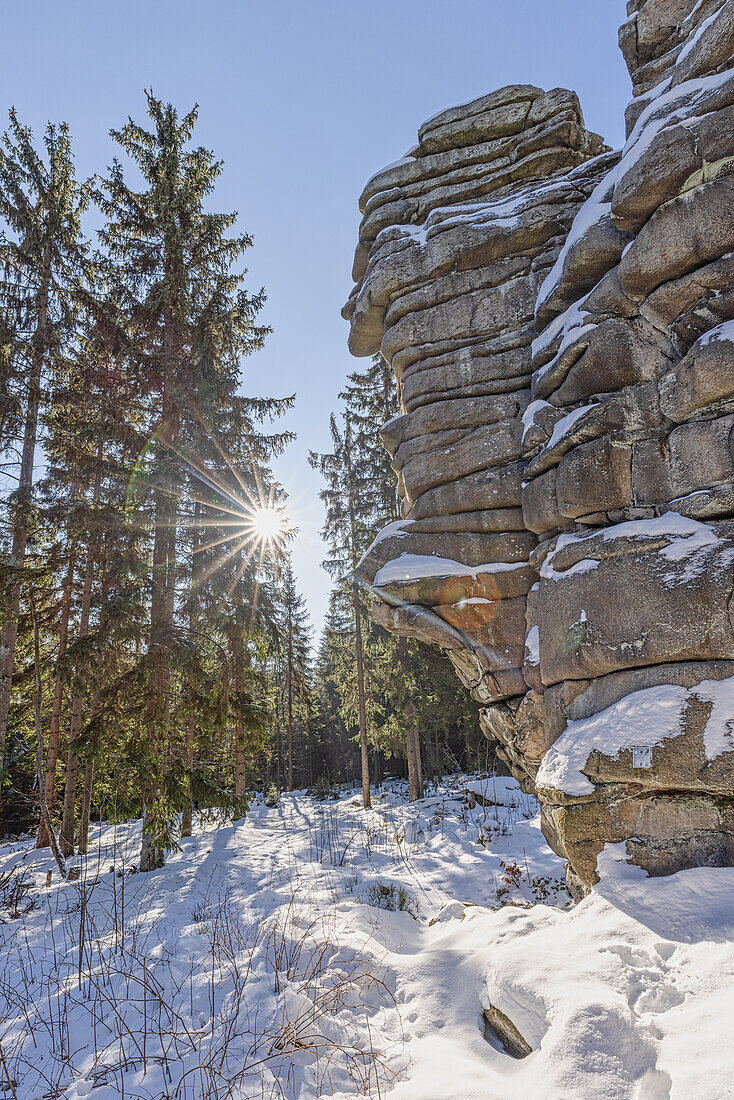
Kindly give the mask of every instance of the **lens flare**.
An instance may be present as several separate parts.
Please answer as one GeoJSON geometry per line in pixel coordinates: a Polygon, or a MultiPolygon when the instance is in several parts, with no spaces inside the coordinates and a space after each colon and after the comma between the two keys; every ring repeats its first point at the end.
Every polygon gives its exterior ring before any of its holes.
{"type": "Polygon", "coordinates": [[[161,490],[159,481],[154,477],[156,459],[166,452],[177,460],[179,474],[188,473],[190,483],[174,495],[176,508],[181,494],[197,505],[195,516],[188,510],[177,511],[169,524],[177,533],[198,529],[201,533],[194,551],[200,563],[193,585],[199,587],[211,581],[217,574],[221,574],[223,589],[231,596],[249,565],[252,569],[254,589],[249,599],[253,617],[257,609],[259,589],[263,573],[278,569],[287,545],[295,536],[298,529],[292,526],[284,508],[286,496],[281,487],[266,480],[267,471],[252,457],[249,470],[246,463],[232,461],[220,442],[192,405],[192,411],[215,455],[215,463],[211,464],[202,455],[172,442],[165,423],[160,425],[146,443],[139,455],[128,483],[125,506],[130,518],[144,507],[152,492],[161,490]]]}
{"type": "Polygon", "coordinates": [[[286,524],[284,515],[279,509],[268,506],[260,506],[253,509],[249,526],[256,538],[266,543],[279,542],[285,533],[286,524]]]}

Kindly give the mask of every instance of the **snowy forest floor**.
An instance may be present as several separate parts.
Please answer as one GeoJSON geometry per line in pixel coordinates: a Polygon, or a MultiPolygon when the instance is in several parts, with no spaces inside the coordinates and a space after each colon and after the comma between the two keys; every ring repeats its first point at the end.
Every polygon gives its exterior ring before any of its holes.
{"type": "Polygon", "coordinates": [[[509,779],[454,776],[409,807],[403,783],[390,783],[375,797],[373,811],[363,812],[352,790],[326,802],[297,791],[270,808],[259,798],[246,819],[225,827],[202,819],[161,871],[136,874],[140,822],[96,827],[79,881],[62,884],[50,856],[24,838],[0,848],[0,877],[15,867],[0,915],[0,1098],[22,1100],[89,1097],[99,1100],[175,1097],[179,1100],[388,1096],[393,1100],[514,1100],[526,1097],[621,1100],[720,1100],[733,1095],[734,869],[696,869],[655,880],[621,862],[623,848],[608,846],[601,860],[602,881],[592,895],[574,907],[565,889],[563,864],[547,847],[538,826],[537,803],[509,779]],[[491,1004],[510,1017],[534,1052],[515,1060],[484,1026],[482,1012],[491,1004]],[[467,786],[493,805],[467,806],[467,786]]]}

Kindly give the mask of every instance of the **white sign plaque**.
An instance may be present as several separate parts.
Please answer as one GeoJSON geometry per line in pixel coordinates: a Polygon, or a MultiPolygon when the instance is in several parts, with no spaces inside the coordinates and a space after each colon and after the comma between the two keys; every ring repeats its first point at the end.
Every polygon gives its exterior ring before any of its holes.
{"type": "Polygon", "coordinates": [[[648,769],[652,767],[652,751],[651,747],[637,746],[633,748],[633,768],[642,769],[648,769]]]}

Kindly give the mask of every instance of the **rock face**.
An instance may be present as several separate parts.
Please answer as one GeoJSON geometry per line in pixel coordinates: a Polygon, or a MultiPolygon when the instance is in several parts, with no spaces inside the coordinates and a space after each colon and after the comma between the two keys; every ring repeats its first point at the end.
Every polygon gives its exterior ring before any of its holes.
{"type": "Polygon", "coordinates": [[[405,519],[382,533],[358,568],[378,598],[374,615],[387,628],[442,645],[479,702],[484,733],[497,740],[514,774],[541,796],[545,834],[584,890],[595,881],[597,855],[606,843],[627,842],[627,856],[657,875],[700,863],[734,864],[734,114],[734,0],[633,0],[619,38],[634,83],[625,148],[615,155],[585,129],[577,98],[569,91],[513,86],[435,116],[420,128],[417,148],[369,181],[361,200],[362,222],[354,269],[355,288],[343,313],[351,322],[350,349],[359,356],[381,350],[396,374],[404,413],[381,431],[398,477],[405,519]]]}
{"type": "Polygon", "coordinates": [[[344,313],[351,321],[350,350],[361,356],[381,350],[397,376],[404,414],[383,427],[382,437],[398,477],[406,521],[386,530],[359,567],[359,577],[373,586],[384,602],[375,607],[376,616],[389,628],[445,646],[465,681],[484,704],[517,697],[527,690],[523,675],[526,596],[536,577],[528,562],[537,540],[522,517],[523,417],[530,402],[531,362],[535,304],[540,286],[553,265],[581,203],[588,197],[614,159],[602,154],[602,140],[585,129],[577,96],[561,89],[546,93],[532,86],[514,86],[438,115],[420,128],[418,146],[403,160],[374,176],[360,198],[363,216],[354,272],[357,284],[344,313]]]}

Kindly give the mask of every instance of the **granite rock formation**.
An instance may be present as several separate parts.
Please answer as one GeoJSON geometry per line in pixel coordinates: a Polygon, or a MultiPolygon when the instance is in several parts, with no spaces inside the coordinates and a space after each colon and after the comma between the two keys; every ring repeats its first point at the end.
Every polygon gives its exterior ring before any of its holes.
{"type": "Polygon", "coordinates": [[[578,100],[570,91],[513,86],[437,115],[420,128],[418,145],[402,160],[372,177],[361,198],[363,216],[353,275],[356,285],[344,312],[351,324],[350,347],[356,356],[382,351],[397,376],[403,414],[381,430],[399,480],[404,520],[383,531],[360,564],[359,575],[378,597],[373,614],[389,629],[442,645],[480,704],[482,724],[517,777],[541,796],[544,830],[553,848],[569,860],[569,879],[582,892],[595,882],[596,859],[604,844],[626,842],[627,856],[655,875],[702,863],[734,864],[734,176],[734,0],[632,0],[619,40],[634,83],[624,149],[612,154],[585,128],[578,100]]]}
{"type": "Polygon", "coordinates": [[[486,703],[516,697],[527,690],[522,674],[526,595],[535,578],[527,562],[537,539],[525,527],[521,508],[523,415],[529,405],[534,309],[538,291],[555,261],[581,203],[590,195],[609,164],[601,139],[585,130],[578,100],[571,92],[509,87],[460,108],[445,111],[421,127],[418,146],[404,160],[377,174],[367,185],[360,200],[364,214],[353,274],[358,283],[345,311],[351,321],[350,349],[357,355],[383,350],[397,377],[404,414],[383,427],[382,435],[398,477],[406,521],[385,531],[360,566],[359,575],[381,594],[374,613],[389,627],[444,645],[477,698],[486,703]]]}

